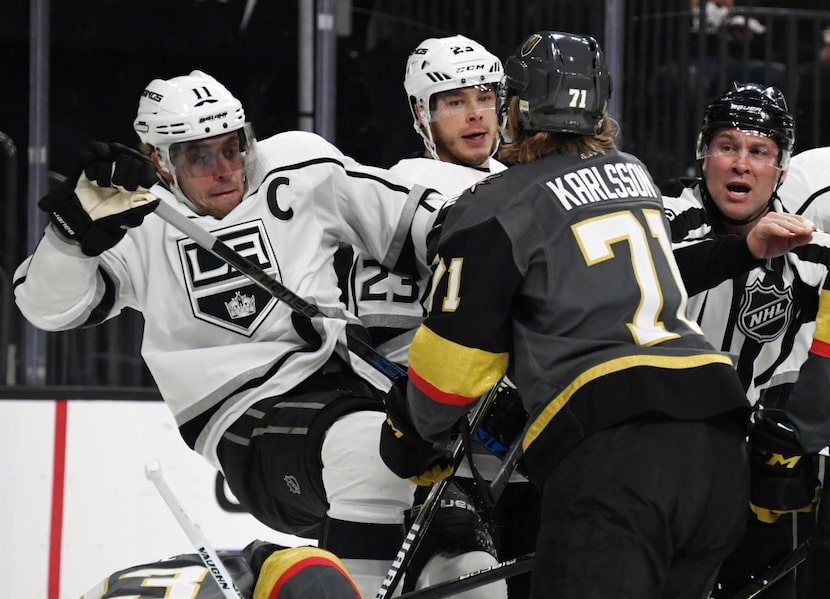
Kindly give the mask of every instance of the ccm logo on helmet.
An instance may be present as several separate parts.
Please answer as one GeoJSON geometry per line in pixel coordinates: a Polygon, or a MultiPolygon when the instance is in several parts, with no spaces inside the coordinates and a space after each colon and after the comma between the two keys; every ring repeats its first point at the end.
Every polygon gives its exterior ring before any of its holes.
{"type": "Polygon", "coordinates": [[[473,71],[484,70],[485,66],[481,64],[477,65],[469,65],[460,67],[456,69],[456,73],[461,73],[473,71]]]}

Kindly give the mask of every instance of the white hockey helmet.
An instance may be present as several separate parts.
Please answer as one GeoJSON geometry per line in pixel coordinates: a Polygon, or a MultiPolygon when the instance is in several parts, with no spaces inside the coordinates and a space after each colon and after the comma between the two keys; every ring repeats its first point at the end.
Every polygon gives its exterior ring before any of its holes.
{"type": "Polygon", "coordinates": [[[153,79],[142,92],[133,126],[141,142],[151,145],[157,153],[162,168],[174,177],[174,191],[183,199],[170,153],[171,147],[178,143],[208,138],[239,130],[241,146],[246,155],[246,165],[251,162],[255,141],[250,126],[246,123],[244,110],[240,101],[232,95],[228,89],[213,77],[199,70],[194,70],[189,75],[175,77],[167,80],[153,79]]]}
{"type": "Polygon", "coordinates": [[[432,108],[430,101],[433,95],[440,92],[461,88],[480,85],[493,85],[495,90],[502,77],[503,69],[501,61],[477,42],[462,35],[440,38],[429,38],[420,43],[407,59],[404,87],[408,96],[415,130],[423,139],[427,149],[437,160],[437,153],[429,124],[432,120],[432,108]]]}

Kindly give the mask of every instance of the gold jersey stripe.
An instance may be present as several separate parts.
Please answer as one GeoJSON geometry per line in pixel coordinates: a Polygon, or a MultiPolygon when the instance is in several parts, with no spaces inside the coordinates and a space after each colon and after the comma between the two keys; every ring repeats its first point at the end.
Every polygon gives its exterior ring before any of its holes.
{"type": "Polygon", "coordinates": [[[497,384],[506,372],[509,357],[508,353],[495,353],[468,347],[443,338],[425,326],[421,326],[416,333],[411,346],[409,356],[409,365],[423,380],[446,394],[470,397],[479,397],[497,384]]]}
{"type": "Polygon", "coordinates": [[[728,356],[721,354],[703,354],[692,356],[663,356],[641,355],[637,354],[622,357],[599,364],[585,371],[575,379],[554,399],[550,402],[533,422],[523,440],[523,447],[525,452],[544,429],[577,391],[587,384],[603,376],[635,367],[645,366],[668,369],[684,369],[720,363],[732,366],[732,362],[728,356]]]}
{"type": "Polygon", "coordinates": [[[822,290],[820,294],[818,314],[816,320],[816,328],[814,334],[814,339],[824,343],[830,343],[830,292],[826,290],[822,290]]]}

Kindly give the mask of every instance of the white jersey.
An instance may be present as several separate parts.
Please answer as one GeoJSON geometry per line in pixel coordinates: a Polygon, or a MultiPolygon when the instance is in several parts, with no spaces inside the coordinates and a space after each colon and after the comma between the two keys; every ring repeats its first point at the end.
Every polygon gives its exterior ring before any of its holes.
{"type": "MultiPolygon", "coordinates": [[[[31,323],[44,330],[61,330],[99,323],[130,307],[143,313],[145,321],[141,353],[186,442],[218,468],[215,449],[222,434],[247,408],[263,398],[283,395],[320,368],[334,352],[350,361],[358,374],[379,388],[390,383],[375,370],[348,354],[344,319],[309,319],[298,314],[152,213],[117,245],[97,258],[84,256],[77,245],[67,241],[50,226],[33,255],[15,273],[17,306],[31,323]]],[[[300,296],[324,308],[342,309],[332,258],[341,241],[359,247],[385,268],[417,273],[426,271],[423,254],[419,271],[413,247],[425,248],[425,237],[444,199],[383,170],[358,164],[317,135],[304,132],[286,132],[257,143],[256,170],[247,197],[223,219],[196,215],[182,203],[176,207],[300,296]]]]}
{"type": "Polygon", "coordinates": [[[802,215],[815,223],[820,230],[830,232],[830,147],[821,147],[802,152],[792,157],[788,169],[786,179],[779,189],[779,196],[784,206],[788,212],[802,215]]]}
{"type": "MultiPolygon", "coordinates": [[[[707,339],[715,348],[731,354],[748,398],[754,405],[763,389],[782,384],[795,382],[808,355],[815,325],[819,295],[825,282],[830,262],[830,235],[814,234],[812,242],[740,275],[689,298],[687,315],[699,324],[707,339]]],[[[664,203],[671,226],[674,249],[712,239],[714,235],[712,222],[702,203],[699,187],[684,189],[678,198],[663,197],[664,203]]],[[[781,203],[775,200],[773,210],[783,211],[781,203]]]]}
{"type": "MultiPolygon", "coordinates": [[[[418,279],[391,271],[356,248],[348,282],[348,306],[370,332],[380,352],[389,359],[401,364],[406,364],[408,349],[417,328],[426,316],[424,305],[429,291],[429,272],[418,279]]],[[[503,171],[506,167],[495,159],[490,159],[488,169],[470,167],[423,157],[403,159],[389,169],[410,181],[438,191],[448,198],[453,198],[486,176],[503,171]]]]}

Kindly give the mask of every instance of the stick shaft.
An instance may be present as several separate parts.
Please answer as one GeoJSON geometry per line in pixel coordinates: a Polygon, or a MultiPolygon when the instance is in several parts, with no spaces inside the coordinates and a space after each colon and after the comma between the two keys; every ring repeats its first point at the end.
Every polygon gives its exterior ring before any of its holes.
{"type": "Polygon", "coordinates": [[[492,582],[526,573],[532,570],[535,553],[530,553],[519,557],[499,563],[489,568],[469,573],[447,581],[402,594],[398,599],[437,599],[456,595],[461,592],[479,587],[492,582]]]}
{"type": "Polygon", "coordinates": [[[806,560],[809,546],[809,538],[796,547],[793,551],[771,566],[765,571],[757,575],[754,580],[749,583],[737,593],[731,599],[751,599],[757,596],[762,596],[765,590],[792,571],[806,560]]]}
{"type": "MultiPolygon", "coordinates": [[[[440,498],[449,482],[448,477],[433,485],[422,506],[415,518],[402,545],[385,577],[383,582],[374,599],[385,599],[391,595],[403,576],[411,561],[424,535],[427,528],[435,515],[440,505],[440,498]]],[[[475,430],[479,426],[497,398],[500,384],[492,389],[478,402],[469,419],[471,429],[475,430]]],[[[454,470],[458,469],[464,454],[462,438],[455,440],[452,451],[452,462],[454,470]]]]}
{"type": "Polygon", "coordinates": [[[182,529],[194,547],[216,583],[219,587],[226,599],[244,599],[224,565],[198,525],[193,521],[168,484],[157,462],[151,462],[145,469],[145,473],[155,486],[182,529]]]}

